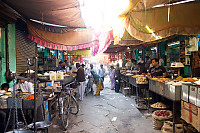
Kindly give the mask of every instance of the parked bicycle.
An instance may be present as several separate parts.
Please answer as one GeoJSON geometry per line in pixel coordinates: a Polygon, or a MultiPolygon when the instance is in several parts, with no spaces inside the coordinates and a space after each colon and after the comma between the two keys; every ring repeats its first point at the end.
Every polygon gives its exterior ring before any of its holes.
{"type": "Polygon", "coordinates": [[[79,111],[79,105],[75,97],[74,97],[76,90],[77,89],[70,88],[70,85],[75,83],[73,82],[67,85],[63,88],[59,97],[59,101],[58,99],[59,105],[59,115],[61,119],[62,123],[62,126],[64,130],[66,130],[68,126],[69,114],[77,115],[79,111]]]}

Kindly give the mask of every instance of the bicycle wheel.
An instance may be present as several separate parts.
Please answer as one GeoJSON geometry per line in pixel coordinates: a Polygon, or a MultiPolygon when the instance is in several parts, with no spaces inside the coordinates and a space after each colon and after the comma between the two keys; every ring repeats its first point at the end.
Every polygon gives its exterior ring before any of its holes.
{"type": "Polygon", "coordinates": [[[70,103],[69,107],[70,105],[70,113],[74,115],[78,114],[79,110],[79,105],[77,101],[73,95],[71,95],[70,103]]]}
{"type": "Polygon", "coordinates": [[[69,103],[68,105],[69,101],[69,96],[67,96],[63,98],[61,104],[61,117],[63,129],[66,130],[68,126],[69,112],[69,103]]]}

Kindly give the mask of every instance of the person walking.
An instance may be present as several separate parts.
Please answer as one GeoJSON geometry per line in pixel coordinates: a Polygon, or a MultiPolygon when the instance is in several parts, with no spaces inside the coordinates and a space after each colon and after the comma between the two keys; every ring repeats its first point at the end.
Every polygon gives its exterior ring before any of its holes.
{"type": "Polygon", "coordinates": [[[94,96],[99,96],[100,95],[100,91],[103,90],[104,86],[103,85],[103,80],[96,72],[92,70],[91,73],[93,75],[94,79],[94,83],[95,83],[97,87],[95,88],[97,88],[96,92],[94,96]]]}
{"type": "Polygon", "coordinates": [[[76,63],[77,73],[76,79],[80,84],[81,85],[78,85],[77,89],[78,87],[79,96],[80,94],[79,100],[81,100],[82,102],[85,90],[85,75],[83,67],[80,67],[80,63],[76,63]]]}
{"type": "Polygon", "coordinates": [[[104,82],[105,72],[105,68],[103,68],[103,64],[100,65],[100,70],[99,68],[98,74],[102,79],[104,82]]]}
{"type": "Polygon", "coordinates": [[[121,84],[120,83],[121,77],[120,76],[120,72],[119,63],[117,63],[115,71],[115,81],[116,79],[115,83],[116,81],[115,92],[117,92],[118,93],[120,89],[121,84]]]}
{"type": "Polygon", "coordinates": [[[109,74],[111,82],[111,90],[114,90],[115,86],[115,70],[113,64],[110,69],[109,74]]]}

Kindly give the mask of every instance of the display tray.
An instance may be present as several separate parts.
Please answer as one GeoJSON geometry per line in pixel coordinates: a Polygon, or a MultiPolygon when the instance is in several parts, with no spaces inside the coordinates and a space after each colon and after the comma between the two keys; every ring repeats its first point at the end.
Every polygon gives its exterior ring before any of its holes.
{"type": "Polygon", "coordinates": [[[142,103],[137,103],[139,104],[135,104],[135,107],[139,109],[146,110],[148,109],[146,105],[142,103]]]}
{"type": "Polygon", "coordinates": [[[159,110],[164,110],[169,109],[169,106],[165,108],[162,108],[152,107],[152,105],[150,105],[151,108],[159,110]]]}

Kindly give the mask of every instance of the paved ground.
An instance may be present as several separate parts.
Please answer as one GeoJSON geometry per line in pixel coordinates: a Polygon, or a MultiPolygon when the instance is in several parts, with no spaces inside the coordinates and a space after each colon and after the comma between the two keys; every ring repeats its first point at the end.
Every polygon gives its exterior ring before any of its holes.
{"type": "MultiPolygon", "coordinates": [[[[67,131],[64,131],[67,133],[161,133],[161,131],[157,131],[152,128],[153,127],[151,118],[146,118],[134,105],[135,101],[133,98],[127,97],[120,93],[116,93],[112,90],[110,90],[109,81],[108,79],[105,79],[105,89],[101,92],[101,96],[95,96],[89,95],[85,97],[83,101],[79,101],[80,109],[79,115],[75,116],[71,115],[70,118],[70,123],[69,127],[67,131]]],[[[50,133],[61,133],[63,132],[60,128],[60,123],[58,118],[55,118],[52,125],[49,130],[50,133]]]]}

